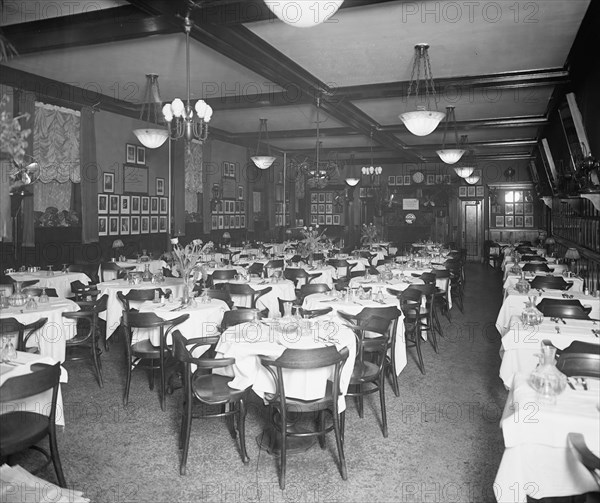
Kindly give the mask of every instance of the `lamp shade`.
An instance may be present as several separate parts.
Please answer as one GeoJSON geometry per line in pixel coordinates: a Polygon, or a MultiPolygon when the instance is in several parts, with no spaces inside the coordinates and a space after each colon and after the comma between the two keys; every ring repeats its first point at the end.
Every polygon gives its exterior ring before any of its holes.
{"type": "Polygon", "coordinates": [[[422,109],[417,109],[419,110],[404,113],[399,115],[399,117],[411,133],[417,136],[426,136],[433,132],[445,116],[444,112],[426,110],[422,109]]]}
{"type": "Polygon", "coordinates": [[[277,16],[280,20],[293,27],[306,28],[312,27],[327,21],[340,7],[344,0],[327,0],[299,1],[277,0],[264,0],[270,11],[277,16]]]}
{"type": "Polygon", "coordinates": [[[273,156],[252,156],[251,158],[254,163],[256,167],[262,170],[266,170],[267,169],[272,165],[276,158],[273,156]]]}
{"type": "Polygon", "coordinates": [[[165,129],[137,129],[133,131],[133,132],[143,146],[144,145],[146,148],[153,149],[157,148],[163,145],[169,136],[169,132],[165,129]]]}
{"type": "Polygon", "coordinates": [[[556,242],[554,238],[550,236],[546,238],[544,242],[545,245],[552,245],[556,244],[556,242]]]}
{"type": "Polygon", "coordinates": [[[465,149],[445,149],[441,150],[436,151],[438,155],[443,162],[447,164],[454,164],[459,161],[465,152],[465,149]]]}
{"type": "Polygon", "coordinates": [[[112,248],[123,248],[124,246],[124,244],[122,240],[120,239],[115,239],[112,244],[112,248]]]}
{"type": "Polygon", "coordinates": [[[351,187],[355,187],[359,182],[361,180],[358,178],[353,177],[349,177],[345,179],[346,184],[351,187]]]}
{"type": "Polygon", "coordinates": [[[565,254],[565,258],[569,260],[578,260],[581,258],[579,253],[577,249],[575,248],[568,248],[565,254]]]}
{"type": "Polygon", "coordinates": [[[457,175],[462,178],[467,178],[471,176],[475,168],[471,167],[466,167],[462,166],[460,167],[455,167],[454,169],[457,175]]]}
{"type": "Polygon", "coordinates": [[[470,175],[469,177],[465,178],[465,180],[468,184],[473,185],[479,182],[480,178],[480,176],[476,175],[470,175]]]}

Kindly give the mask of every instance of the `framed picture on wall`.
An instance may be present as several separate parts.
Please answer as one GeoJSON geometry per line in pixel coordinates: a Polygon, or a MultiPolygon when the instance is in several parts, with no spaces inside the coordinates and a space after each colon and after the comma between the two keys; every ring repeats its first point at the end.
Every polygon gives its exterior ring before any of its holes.
{"type": "Polygon", "coordinates": [[[460,197],[467,197],[467,187],[465,186],[459,186],[458,191],[459,198],[460,197]]]}
{"type": "Polygon", "coordinates": [[[333,221],[333,216],[328,214],[327,216],[326,214],[325,224],[328,225],[332,225],[333,221]]]}
{"type": "Polygon", "coordinates": [[[495,226],[498,227],[504,227],[504,216],[496,216],[495,221],[495,226]]]}
{"type": "Polygon", "coordinates": [[[334,216],[333,214],[333,225],[340,225],[341,221],[341,218],[339,214],[335,214],[334,216]]]}
{"type": "Polygon", "coordinates": [[[223,229],[224,227],[224,217],[223,215],[219,215],[218,218],[218,229],[223,229]]]}
{"type": "Polygon", "coordinates": [[[148,234],[149,232],[149,216],[141,216],[140,219],[140,230],[141,234],[148,234]]]}
{"type": "Polygon", "coordinates": [[[157,176],[156,181],[156,195],[159,196],[163,196],[165,193],[165,179],[157,176]]]}
{"type": "Polygon", "coordinates": [[[318,194],[318,202],[321,203],[325,203],[326,197],[325,198],[325,193],[322,192],[318,194]]]}
{"type": "Polygon", "coordinates": [[[404,175],[404,185],[411,185],[411,176],[409,175],[404,175]]]}
{"type": "Polygon", "coordinates": [[[139,214],[140,212],[140,196],[131,196],[131,213],[134,214],[139,214]]]}
{"type": "Polygon", "coordinates": [[[426,177],[426,183],[427,185],[431,185],[435,184],[435,175],[431,174],[428,174],[426,177]]]}
{"type": "Polygon", "coordinates": [[[396,184],[395,181],[395,177],[394,175],[390,175],[389,177],[388,175],[388,185],[393,186],[397,185],[396,184]]]}
{"type": "Polygon", "coordinates": [[[148,196],[142,196],[141,199],[141,213],[144,214],[149,214],[150,210],[150,200],[148,196]]]}
{"type": "Polygon", "coordinates": [[[150,213],[153,214],[158,214],[159,210],[159,198],[157,197],[151,197],[150,202],[151,202],[150,207],[150,213]]]}
{"type": "Polygon", "coordinates": [[[140,234],[140,217],[138,216],[133,216],[129,218],[131,218],[130,225],[130,232],[132,235],[136,234],[140,234]]]}
{"type": "Polygon", "coordinates": [[[240,227],[242,228],[246,228],[246,219],[245,215],[241,215],[240,218],[240,227]]]}
{"type": "Polygon", "coordinates": [[[404,185],[404,176],[400,175],[397,175],[395,178],[395,184],[396,186],[400,186],[404,185]]]}
{"type": "Polygon", "coordinates": [[[515,215],[520,214],[522,215],[524,212],[524,208],[523,203],[515,203],[514,208],[514,213],[515,215]]]}
{"type": "Polygon", "coordinates": [[[108,214],[108,195],[104,194],[98,194],[98,214],[108,214]]]}
{"type": "Polygon", "coordinates": [[[109,205],[109,210],[111,214],[119,213],[120,205],[120,199],[118,195],[112,195],[110,196],[109,205]]]}
{"type": "Polygon", "coordinates": [[[523,227],[524,225],[524,218],[522,215],[518,215],[517,217],[516,215],[514,219],[515,223],[515,227],[523,227]]]}
{"type": "Polygon", "coordinates": [[[136,161],[137,164],[145,165],[146,163],[146,151],[145,147],[141,146],[137,146],[137,150],[136,161]]]}
{"type": "Polygon", "coordinates": [[[115,174],[112,172],[107,172],[103,173],[103,192],[108,193],[114,193],[115,189],[115,174]]]}
{"type": "Polygon", "coordinates": [[[512,203],[507,203],[509,204],[505,204],[505,214],[508,215],[513,215],[514,213],[514,204],[512,203]]]}
{"type": "Polygon", "coordinates": [[[235,217],[232,215],[231,214],[229,218],[230,228],[235,228],[235,217]]]}
{"type": "Polygon", "coordinates": [[[109,219],[109,235],[118,235],[119,233],[119,217],[117,216],[110,216],[109,219]]]}
{"type": "Polygon", "coordinates": [[[167,217],[165,216],[160,216],[159,219],[159,232],[163,233],[166,232],[167,232],[167,217]]]}
{"type": "Polygon", "coordinates": [[[527,215],[532,215],[533,213],[533,203],[524,203],[524,213],[527,215]]]}
{"type": "Polygon", "coordinates": [[[321,215],[323,214],[319,215],[318,216],[318,224],[320,225],[324,225],[325,223],[325,215],[321,215]]]}
{"type": "Polygon", "coordinates": [[[326,195],[326,202],[328,203],[332,203],[333,201],[333,193],[331,192],[327,192],[326,195]]]}
{"type": "Polygon", "coordinates": [[[318,205],[316,204],[311,204],[311,213],[317,213],[318,205]]]}
{"type": "Polygon", "coordinates": [[[120,213],[123,214],[129,214],[130,212],[130,196],[123,195],[121,196],[120,197],[120,213]]]}
{"type": "Polygon", "coordinates": [[[333,205],[331,204],[326,204],[326,213],[330,214],[333,213],[333,205]]]}
{"type": "Polygon", "coordinates": [[[244,187],[240,185],[239,184],[237,194],[237,198],[240,200],[244,199],[244,187]]]}
{"type": "Polygon", "coordinates": [[[524,223],[525,227],[533,227],[534,225],[534,219],[532,215],[526,215],[524,218],[524,223]]]}
{"type": "Polygon", "coordinates": [[[325,213],[325,204],[319,204],[318,207],[318,213],[325,213]]]}
{"type": "Polygon", "coordinates": [[[514,217],[512,216],[505,216],[505,227],[514,227],[514,217]]]}
{"type": "Polygon", "coordinates": [[[136,146],[132,144],[126,144],[126,163],[136,164],[136,146]]]}
{"type": "Polygon", "coordinates": [[[108,234],[108,217],[106,216],[99,216],[98,219],[98,235],[101,236],[107,236],[108,234]]]}
{"type": "Polygon", "coordinates": [[[151,216],[150,219],[150,232],[153,233],[157,233],[158,231],[158,216],[151,216]]]}
{"type": "Polygon", "coordinates": [[[167,214],[168,212],[168,198],[166,197],[161,197],[160,200],[159,210],[160,214],[167,214]]]}
{"type": "Polygon", "coordinates": [[[473,186],[468,186],[467,189],[467,197],[475,197],[476,195],[476,188],[473,186]]]}
{"type": "Polygon", "coordinates": [[[484,197],[484,187],[483,185],[480,185],[476,186],[476,197],[484,197]]]}
{"type": "Polygon", "coordinates": [[[313,193],[315,192],[311,193],[311,198],[310,196],[311,203],[318,203],[318,197],[317,193],[313,193]]]}
{"type": "Polygon", "coordinates": [[[122,235],[126,235],[130,234],[130,217],[126,216],[121,216],[120,219],[120,234],[122,235]]]}

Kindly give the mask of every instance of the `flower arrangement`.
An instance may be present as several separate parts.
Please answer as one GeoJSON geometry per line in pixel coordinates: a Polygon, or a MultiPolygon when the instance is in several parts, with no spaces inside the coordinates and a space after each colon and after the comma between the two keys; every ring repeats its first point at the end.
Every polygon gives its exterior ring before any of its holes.
{"type": "Polygon", "coordinates": [[[1,150],[9,154],[16,165],[19,166],[22,164],[28,145],[27,139],[31,132],[30,129],[21,130],[20,118],[29,119],[29,114],[23,114],[17,117],[11,117],[11,115],[7,110],[10,99],[7,95],[3,95],[0,101],[0,142],[1,150]]]}
{"type": "Polygon", "coordinates": [[[314,227],[306,227],[305,225],[301,231],[303,238],[299,244],[299,249],[302,252],[311,254],[322,250],[324,242],[327,238],[325,235],[325,229],[321,230],[318,224],[314,227]]]}
{"type": "Polygon", "coordinates": [[[202,239],[195,239],[183,248],[179,242],[178,238],[174,238],[170,240],[173,247],[171,257],[173,258],[175,267],[179,273],[179,274],[186,282],[191,279],[203,255],[210,252],[214,246],[213,242],[211,241],[203,245],[202,239]]]}
{"type": "Polygon", "coordinates": [[[362,230],[361,243],[364,244],[371,245],[378,241],[379,231],[377,227],[372,223],[368,224],[362,224],[362,230]]]}

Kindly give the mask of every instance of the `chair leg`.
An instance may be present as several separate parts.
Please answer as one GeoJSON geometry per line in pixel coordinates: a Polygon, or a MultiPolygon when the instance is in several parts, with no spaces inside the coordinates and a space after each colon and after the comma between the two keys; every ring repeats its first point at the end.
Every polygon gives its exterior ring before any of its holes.
{"type": "Polygon", "coordinates": [[[247,454],[245,436],[245,426],[246,408],[245,403],[243,398],[239,400],[238,417],[238,429],[239,433],[240,449],[243,463],[246,464],[249,462],[249,458],[247,454]]]}
{"type": "Polygon", "coordinates": [[[154,370],[155,362],[153,358],[150,363],[150,384],[149,386],[150,390],[154,390],[155,378],[155,368],[154,370]]]}
{"type": "Polygon", "coordinates": [[[179,450],[183,449],[185,433],[185,424],[187,415],[186,411],[187,407],[187,401],[185,397],[184,396],[182,407],[182,417],[180,429],[179,440],[179,450]]]}
{"type": "Polygon", "coordinates": [[[282,422],[280,430],[280,470],[279,485],[281,490],[285,490],[286,467],[287,445],[287,438],[286,431],[287,427],[285,414],[282,414],[280,418],[282,422]]]}
{"type": "MultiPolygon", "coordinates": [[[[325,427],[325,423],[324,418],[325,411],[324,410],[320,410],[317,414],[316,421],[316,425],[317,431],[324,431],[325,427]]],[[[322,433],[324,434],[318,436],[319,446],[320,444],[321,449],[325,449],[326,446],[325,441],[325,433],[322,433]]]]}
{"type": "Polygon", "coordinates": [[[340,463],[340,470],[341,476],[343,480],[347,480],[347,470],[345,456],[343,446],[343,441],[341,427],[341,418],[344,414],[343,412],[340,418],[340,414],[336,414],[337,410],[332,413],[333,426],[340,463]]]}
{"type": "Polygon", "coordinates": [[[161,407],[162,411],[166,411],[166,384],[165,365],[164,355],[161,353],[159,373],[160,371],[160,393],[161,407]]]}
{"type": "MultiPolygon", "coordinates": [[[[235,429],[233,415],[227,415],[226,418],[227,427],[228,427],[231,437],[235,440],[237,436],[235,429]]],[[[223,404],[221,412],[223,413],[232,411],[234,406],[233,403],[223,404]]]]}
{"type": "Polygon", "coordinates": [[[364,387],[360,384],[357,385],[359,395],[357,397],[357,408],[360,419],[364,417],[364,402],[362,392],[364,387]]]}
{"type": "Polygon", "coordinates": [[[130,355],[128,353],[127,358],[127,369],[126,384],[125,391],[123,399],[124,406],[127,406],[130,388],[131,380],[132,367],[132,363],[130,355]]]}
{"type": "Polygon", "coordinates": [[[98,346],[98,342],[95,333],[92,337],[91,349],[93,362],[96,376],[100,387],[103,388],[103,382],[101,369],[99,359],[99,354],[98,354],[100,350],[98,346]]]}
{"type": "Polygon", "coordinates": [[[188,403],[184,417],[182,417],[183,443],[183,448],[181,461],[180,468],[180,475],[186,475],[187,460],[188,456],[190,435],[191,433],[192,411],[191,409],[192,407],[191,403],[188,403]]]}
{"type": "Polygon", "coordinates": [[[438,349],[437,338],[434,327],[433,320],[432,311],[433,307],[432,307],[429,314],[428,319],[428,330],[431,336],[431,342],[435,352],[438,353],[438,349]]]}
{"type": "Polygon", "coordinates": [[[420,332],[419,334],[416,328],[415,331],[415,347],[417,352],[418,362],[419,367],[423,375],[424,373],[425,375],[425,369],[422,355],[421,346],[420,347],[421,341],[421,337],[420,332]]]}
{"type": "Polygon", "coordinates": [[[388,365],[387,364],[387,369],[390,374],[391,378],[391,385],[395,396],[399,398],[399,383],[398,376],[396,372],[396,368],[395,357],[392,352],[391,358],[388,365]]]}
{"type": "Polygon", "coordinates": [[[387,415],[385,399],[385,383],[384,374],[382,373],[377,384],[379,388],[380,401],[382,418],[382,430],[384,438],[388,438],[388,432],[387,415]]]}
{"type": "Polygon", "coordinates": [[[56,432],[54,427],[52,426],[49,433],[49,438],[50,450],[53,463],[58,481],[60,487],[66,488],[67,486],[65,478],[63,471],[58,449],[56,438],[56,432]]]}

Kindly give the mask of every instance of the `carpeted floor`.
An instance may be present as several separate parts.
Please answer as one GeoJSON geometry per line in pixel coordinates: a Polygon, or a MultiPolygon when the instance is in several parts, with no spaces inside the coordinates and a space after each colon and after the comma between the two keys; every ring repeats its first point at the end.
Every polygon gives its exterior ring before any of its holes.
{"type": "MultiPolygon", "coordinates": [[[[328,436],[326,449],[313,448],[306,452],[288,456],[286,491],[278,489],[277,459],[259,450],[255,440],[265,424],[265,408],[255,397],[251,402],[247,419],[247,445],[251,463],[243,465],[236,445],[222,420],[194,421],[186,476],[180,477],[178,443],[180,390],[167,397],[167,412],[161,412],[157,391],[150,391],[144,372],[133,372],[129,407],[123,408],[122,400],[125,378],[125,363],[122,343],[114,340],[109,352],[102,355],[105,386],[100,390],[87,362],[68,362],[69,384],[63,387],[66,427],[59,432],[59,447],[67,482],[97,502],[363,502],[494,502],[492,484],[504,448],[499,422],[507,394],[498,376],[500,339],[493,325],[501,302],[501,275],[488,267],[471,264],[466,269],[467,278],[464,315],[454,308],[451,323],[443,319],[444,336],[437,355],[429,344],[423,344],[426,375],[422,375],[416,366],[413,349],[409,349],[409,363],[400,376],[401,396],[396,398],[388,385],[387,397],[389,437],[384,439],[380,430],[378,394],[366,399],[364,419],[359,419],[354,404],[349,404],[346,423],[346,450],[348,481],[342,481],[337,466],[337,455],[333,436],[328,436]]],[[[52,470],[39,474],[55,481],[52,470]]]]}

